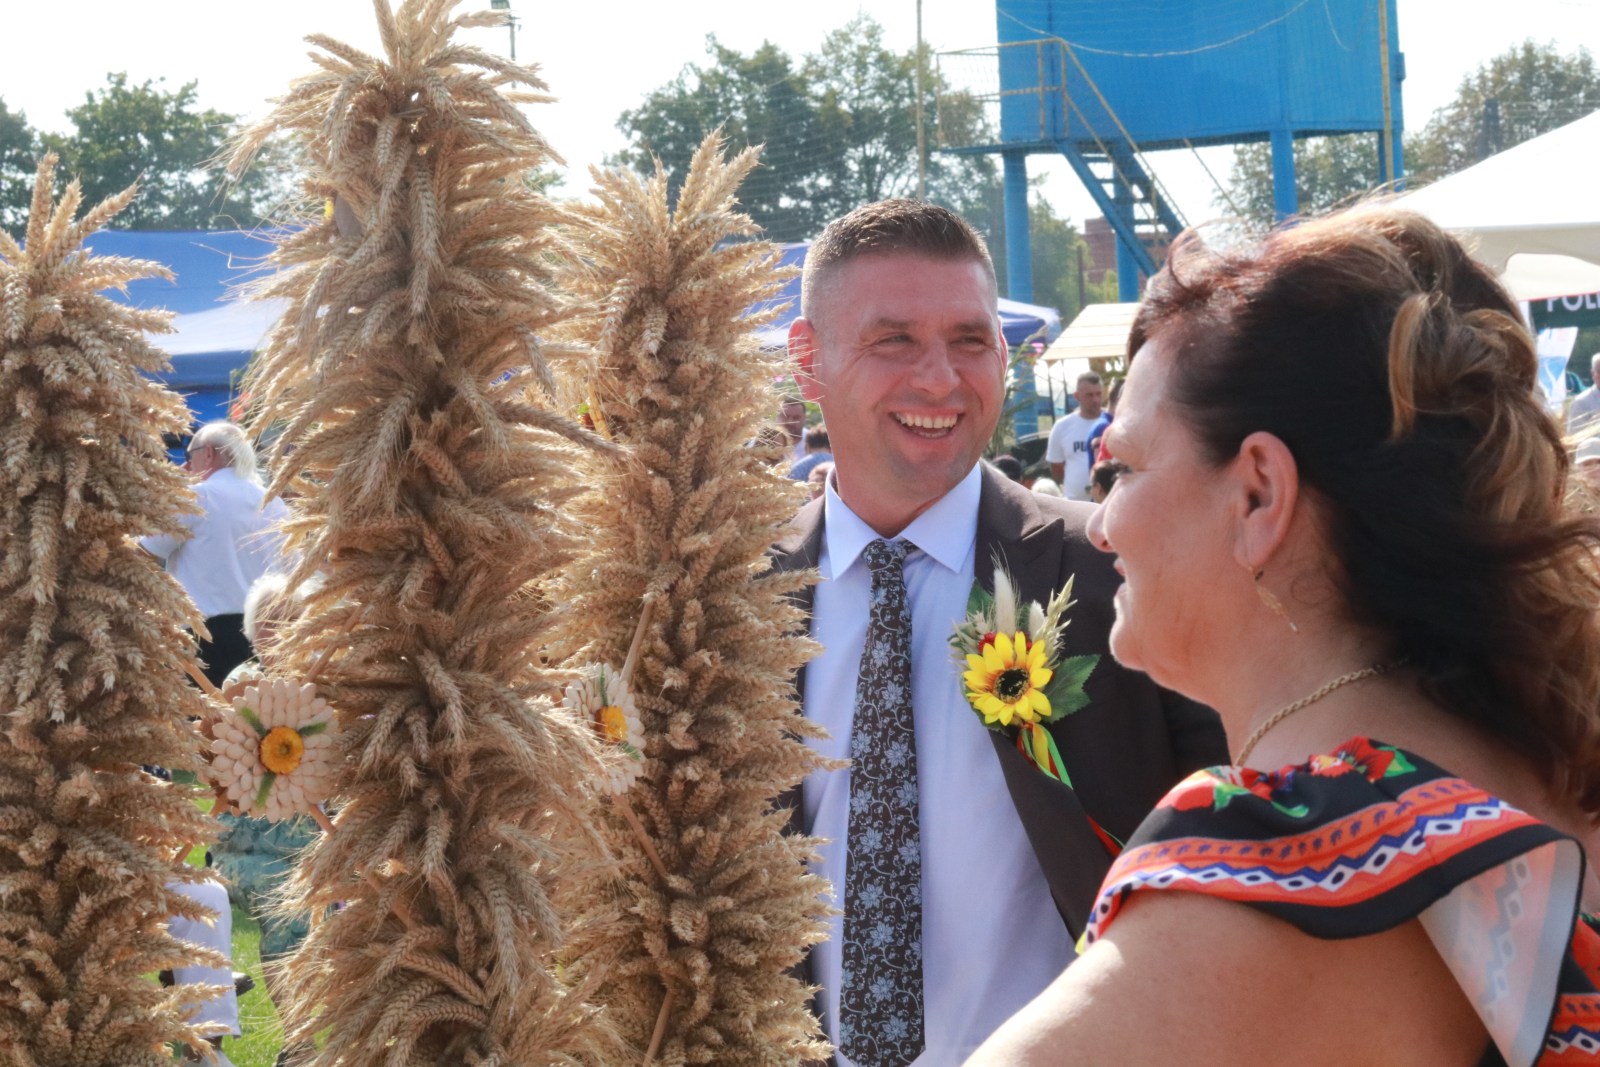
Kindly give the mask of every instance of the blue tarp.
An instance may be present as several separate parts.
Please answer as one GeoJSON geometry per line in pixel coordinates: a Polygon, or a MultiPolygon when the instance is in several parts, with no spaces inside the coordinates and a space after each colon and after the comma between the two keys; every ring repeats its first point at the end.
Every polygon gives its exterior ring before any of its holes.
{"type": "Polygon", "coordinates": [[[156,376],[186,398],[197,423],[228,417],[237,377],[282,311],[282,301],[257,302],[239,299],[238,289],[259,277],[274,246],[270,233],[237,231],[99,231],[84,243],[94,254],[149,260],[162,264],[176,275],[175,279],[148,278],[129,283],[126,294],[107,294],[134,306],[164,308],[174,312],[174,333],[153,336],[152,341],[171,356],[172,371],[156,376]]]}
{"type": "MultiPolygon", "coordinates": [[[[1003,299],[998,301],[1003,333],[1008,344],[1015,347],[1031,339],[1042,329],[1044,334],[1039,338],[1047,342],[1054,339],[1061,331],[1060,315],[1056,309],[1003,299]]],[[[800,275],[790,278],[778,296],[751,309],[752,313],[787,303],[787,307],[771,322],[761,328],[757,333],[763,348],[776,349],[784,347],[790,325],[799,314],[801,282],[800,275]]],[[[804,242],[781,245],[781,262],[783,266],[802,268],[810,243],[804,242]]]]}

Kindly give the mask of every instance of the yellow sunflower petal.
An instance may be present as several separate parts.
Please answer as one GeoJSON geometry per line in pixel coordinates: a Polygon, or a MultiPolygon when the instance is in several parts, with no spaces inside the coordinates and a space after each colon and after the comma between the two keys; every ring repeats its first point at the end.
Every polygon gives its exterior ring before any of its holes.
{"type": "Polygon", "coordinates": [[[966,661],[969,668],[974,671],[982,671],[988,669],[982,655],[968,653],[966,657],[966,661]]]}
{"type": "Polygon", "coordinates": [[[978,709],[991,719],[998,715],[1004,705],[998,698],[991,693],[984,693],[979,696],[977,703],[978,709]]]}
{"type": "Polygon", "coordinates": [[[1037,689],[1042,688],[1048,684],[1053,676],[1053,671],[1048,668],[1037,667],[1031,670],[1029,678],[1031,686],[1037,689]]]}
{"type": "Polygon", "coordinates": [[[962,675],[963,680],[969,689],[977,691],[986,691],[992,687],[994,677],[989,671],[974,670],[966,672],[962,675]]]}
{"type": "Polygon", "coordinates": [[[1000,659],[1000,669],[1008,668],[1014,663],[1015,657],[1014,647],[1011,639],[1006,633],[997,633],[993,645],[1000,659]]]}
{"type": "Polygon", "coordinates": [[[1013,640],[1013,664],[1018,665],[1026,662],[1029,652],[1029,645],[1026,632],[1018,630],[1013,640]]]}
{"type": "Polygon", "coordinates": [[[995,642],[984,647],[982,655],[986,669],[997,674],[1008,666],[1007,659],[1003,658],[997,644],[999,640],[1003,639],[1003,635],[998,635],[995,642]]]}
{"type": "Polygon", "coordinates": [[[1002,704],[998,713],[998,717],[1002,725],[1008,726],[1011,725],[1015,710],[1013,705],[1007,704],[1002,704]]]}
{"type": "Polygon", "coordinates": [[[1031,707],[1042,717],[1050,715],[1052,709],[1048,697],[1040,690],[1035,688],[1028,691],[1026,698],[1031,707]]]}
{"type": "Polygon", "coordinates": [[[1034,641],[1028,650],[1027,664],[1030,669],[1038,669],[1044,667],[1046,650],[1044,641],[1034,641]]]}

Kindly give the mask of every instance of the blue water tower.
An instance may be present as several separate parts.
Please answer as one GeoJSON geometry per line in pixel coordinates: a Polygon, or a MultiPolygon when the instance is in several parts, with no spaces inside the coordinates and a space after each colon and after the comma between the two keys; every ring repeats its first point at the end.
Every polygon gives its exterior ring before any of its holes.
{"type": "Polygon", "coordinates": [[[1150,246],[1175,237],[1185,224],[1146,156],[1147,151],[1270,140],[1277,214],[1283,218],[1297,211],[1292,145],[1295,137],[1378,132],[1380,173],[1387,182],[1401,177],[1403,55],[1399,51],[1393,0],[996,0],[998,40],[986,81],[999,90],[982,93],[991,121],[980,125],[987,143],[944,146],[946,150],[1000,153],[1003,159],[1009,298],[1032,301],[1027,195],[1027,156],[1036,153],[1061,153],[1090,192],[1116,234],[1119,299],[1138,300],[1140,275],[1151,275],[1157,265],[1150,246]]]}

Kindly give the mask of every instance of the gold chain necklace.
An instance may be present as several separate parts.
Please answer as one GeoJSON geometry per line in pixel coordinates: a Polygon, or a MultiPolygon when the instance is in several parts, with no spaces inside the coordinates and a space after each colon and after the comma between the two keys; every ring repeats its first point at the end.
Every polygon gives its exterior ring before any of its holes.
{"type": "Polygon", "coordinates": [[[1270,730],[1291,715],[1324,698],[1342,687],[1367,678],[1383,674],[1395,665],[1391,663],[1373,665],[1349,672],[1334,679],[1312,693],[1280,709],[1254,730],[1244,743],[1234,762],[1236,766],[1243,766],[1254,748],[1270,730]]]}

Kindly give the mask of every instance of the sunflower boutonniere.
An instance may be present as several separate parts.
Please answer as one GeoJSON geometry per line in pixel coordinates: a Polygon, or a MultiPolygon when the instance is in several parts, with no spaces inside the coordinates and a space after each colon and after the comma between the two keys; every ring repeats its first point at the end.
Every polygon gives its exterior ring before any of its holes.
{"type": "Polygon", "coordinates": [[[1019,601],[1014,581],[997,560],[992,595],[976,581],[969,596],[967,614],[951,635],[950,644],[962,677],[964,694],[988,729],[1015,736],[1018,750],[1048,776],[1071,786],[1056,743],[1044,724],[1054,723],[1090,703],[1083,686],[1100,659],[1097,655],[1063,656],[1063,636],[1069,622],[1066,614],[1072,606],[1072,579],[1045,605],[1019,601]]]}

